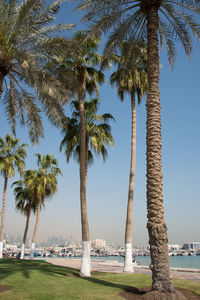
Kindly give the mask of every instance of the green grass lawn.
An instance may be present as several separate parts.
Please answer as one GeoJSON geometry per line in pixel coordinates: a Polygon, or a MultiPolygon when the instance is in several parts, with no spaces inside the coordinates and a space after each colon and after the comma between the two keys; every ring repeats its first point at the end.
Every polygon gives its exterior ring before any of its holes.
{"type": "MultiPolygon", "coordinates": [[[[151,276],[144,274],[122,274],[100,273],[93,273],[91,278],[80,278],[76,270],[64,267],[53,265],[45,262],[24,260],[8,259],[5,258],[0,261],[0,286],[9,286],[11,289],[0,294],[0,299],[3,300],[32,300],[30,299],[40,300],[81,299],[123,299],[118,294],[120,291],[129,290],[134,287],[137,288],[146,288],[151,286],[151,276]]],[[[195,281],[177,280],[174,281],[175,286],[192,290],[196,294],[200,296],[200,283],[195,281]]]]}

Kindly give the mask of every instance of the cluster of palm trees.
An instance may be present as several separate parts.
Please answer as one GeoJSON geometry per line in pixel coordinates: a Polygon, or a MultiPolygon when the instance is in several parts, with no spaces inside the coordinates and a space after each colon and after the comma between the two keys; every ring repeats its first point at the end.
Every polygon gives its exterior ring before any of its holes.
{"type": "Polygon", "coordinates": [[[27,220],[22,243],[21,258],[24,259],[24,251],[29,223],[30,213],[32,211],[36,213],[36,217],[34,229],[32,238],[31,247],[30,259],[34,258],[35,241],[39,223],[40,212],[42,207],[45,203],[46,198],[51,197],[57,190],[57,175],[62,174],[60,169],[58,167],[58,163],[55,157],[54,157],[49,154],[42,156],[37,153],[38,170],[29,170],[25,171],[23,175],[23,179],[15,182],[12,184],[17,187],[15,187],[14,191],[17,203],[16,207],[20,209],[22,213],[26,214],[27,220]]]}
{"type": "Polygon", "coordinates": [[[164,217],[163,197],[162,190],[161,135],[160,101],[159,84],[159,41],[162,47],[164,39],[166,42],[169,61],[172,68],[176,52],[174,41],[176,40],[180,41],[187,55],[190,56],[192,49],[192,36],[200,40],[200,25],[198,19],[200,12],[200,2],[195,0],[135,0],[127,1],[121,0],[117,1],[101,0],[84,0],[79,3],[78,9],[87,10],[83,20],[90,22],[90,31],[93,36],[99,36],[103,34],[110,34],[104,48],[104,54],[108,57],[124,38],[128,41],[143,39],[147,42],[147,61],[148,89],[146,106],[147,114],[146,129],[147,133],[146,137],[147,181],[147,216],[148,220],[147,225],[149,235],[149,239],[151,259],[150,267],[152,272],[152,292],[169,293],[170,299],[175,298],[183,299],[183,295],[178,295],[175,290],[170,277],[167,241],[168,243],[167,228],[164,217]]]}
{"type": "MultiPolygon", "coordinates": [[[[115,64],[117,69],[111,76],[111,84],[117,84],[119,99],[124,100],[124,93],[130,94],[131,98],[132,123],[131,160],[125,241],[126,247],[125,271],[132,271],[130,260],[130,252],[132,240],[132,211],[135,170],[136,104],[135,95],[137,95],[139,104],[142,96],[147,95],[146,107],[147,111],[146,129],[147,133],[146,141],[147,147],[146,153],[147,163],[147,223],[151,256],[152,284],[152,291],[168,293],[175,298],[175,293],[169,272],[167,227],[165,222],[162,191],[161,134],[159,79],[159,43],[166,41],[169,60],[172,67],[176,52],[174,40],[180,40],[188,57],[192,50],[192,35],[200,39],[200,25],[194,18],[200,14],[200,2],[196,0],[153,0],[109,1],[87,0],[79,1],[78,9],[86,10],[83,21],[90,21],[90,28],[88,33],[78,32],[70,39],[66,39],[65,32],[73,27],[73,25],[51,25],[63,0],[53,1],[51,5],[46,5],[44,1],[28,0],[20,1],[2,0],[0,4],[0,95],[6,106],[6,112],[14,133],[17,118],[23,124],[27,124],[32,141],[38,141],[39,137],[44,135],[40,116],[42,110],[46,112],[51,122],[63,130],[64,136],[61,147],[65,146],[67,162],[72,154],[78,159],[80,166],[80,194],[83,252],[81,270],[82,276],[90,276],[89,239],[89,231],[86,200],[87,169],[92,157],[91,150],[102,154],[104,159],[106,153],[104,144],[112,145],[114,141],[107,121],[114,118],[110,115],[95,116],[95,112],[98,100],[86,101],[86,96],[95,93],[98,99],[98,85],[104,82],[103,68],[111,61],[115,64]],[[72,118],[67,118],[64,112],[63,105],[70,99],[76,99],[73,103],[75,110],[72,118]],[[104,47],[104,55],[99,55],[97,51],[102,33],[110,35],[104,47]],[[95,126],[91,125],[95,120],[95,126]]],[[[21,187],[28,182],[34,181],[34,174],[27,174],[21,187]]],[[[37,208],[38,215],[43,201],[41,199],[37,208]]]]}
{"type": "Polygon", "coordinates": [[[26,216],[26,224],[22,242],[21,257],[23,260],[26,240],[28,231],[31,212],[36,213],[36,220],[32,240],[30,259],[33,259],[36,235],[38,227],[41,207],[45,205],[45,199],[53,195],[57,189],[57,175],[62,173],[59,168],[57,160],[49,154],[42,156],[36,153],[37,157],[38,169],[28,170],[24,170],[25,165],[26,149],[25,151],[26,144],[19,145],[19,139],[6,134],[5,139],[0,138],[0,169],[1,173],[4,177],[4,181],[3,196],[1,217],[0,238],[0,258],[2,258],[3,246],[3,239],[5,223],[6,195],[7,191],[8,179],[15,175],[15,167],[21,175],[21,179],[13,183],[16,202],[16,208],[26,216]]]}

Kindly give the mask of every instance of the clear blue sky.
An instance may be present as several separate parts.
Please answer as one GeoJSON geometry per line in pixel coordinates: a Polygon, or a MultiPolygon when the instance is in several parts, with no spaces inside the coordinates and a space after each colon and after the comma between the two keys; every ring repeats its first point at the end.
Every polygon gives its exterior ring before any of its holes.
{"type": "MultiPolygon", "coordinates": [[[[194,42],[194,51],[189,62],[182,48],[177,44],[177,55],[173,72],[171,72],[164,49],[161,55],[160,89],[162,112],[162,149],[164,197],[165,214],[168,228],[169,243],[182,243],[188,241],[200,241],[200,193],[199,189],[200,179],[200,141],[199,137],[200,123],[200,98],[199,94],[200,62],[200,46],[194,42]]],[[[113,114],[116,120],[112,127],[112,132],[116,141],[115,147],[108,150],[108,158],[105,164],[100,158],[95,158],[93,166],[89,168],[87,193],[88,213],[91,239],[99,238],[104,239],[109,243],[122,244],[124,240],[124,233],[128,187],[130,152],[130,135],[131,131],[130,114],[130,100],[128,96],[122,104],[117,97],[116,90],[111,88],[108,77],[107,82],[100,90],[100,113],[108,112],[113,114]]],[[[59,179],[58,192],[52,199],[47,201],[46,207],[41,214],[38,236],[38,241],[44,240],[51,235],[55,235],[67,237],[73,236],[75,240],[81,238],[79,194],[79,169],[77,163],[73,161],[67,164],[63,153],[58,150],[62,136],[57,128],[52,127],[44,116],[45,137],[38,146],[31,145],[26,128],[17,127],[17,136],[24,142],[29,143],[26,168],[36,168],[34,153],[48,154],[49,152],[59,160],[63,175],[59,179]]],[[[146,228],[146,162],[145,127],[146,117],[145,99],[137,109],[137,139],[136,162],[136,175],[134,201],[133,226],[133,245],[147,245],[148,239],[146,228]]],[[[25,224],[25,218],[15,211],[15,203],[11,184],[18,176],[10,180],[7,199],[6,218],[6,226],[5,230],[7,234],[22,234],[25,224]]],[[[75,4],[66,2],[59,13],[57,21],[78,24],[76,29],[84,28],[79,23],[81,13],[71,11],[75,4]]],[[[1,138],[10,132],[1,103],[1,138]]],[[[29,236],[31,238],[34,221],[32,217],[29,236]]],[[[1,177],[1,192],[3,185],[3,177],[1,177]]]]}

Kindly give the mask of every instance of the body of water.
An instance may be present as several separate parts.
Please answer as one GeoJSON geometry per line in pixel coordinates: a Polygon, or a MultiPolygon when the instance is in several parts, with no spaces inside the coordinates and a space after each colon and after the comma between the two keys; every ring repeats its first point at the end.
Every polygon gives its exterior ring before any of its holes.
{"type": "MultiPolygon", "coordinates": [[[[169,259],[170,263],[170,267],[179,268],[185,268],[200,269],[200,256],[170,256],[169,259]]],[[[124,262],[124,258],[120,256],[115,256],[99,257],[95,257],[91,256],[91,259],[100,260],[113,260],[117,261],[121,263],[124,262]]],[[[135,258],[139,265],[149,266],[150,262],[150,257],[146,256],[138,256],[135,258]]],[[[76,257],[67,257],[67,259],[76,259],[76,257]]],[[[62,257],[65,259],[66,259],[66,257],[62,257]]],[[[77,257],[77,259],[79,258],[80,260],[80,257],[77,257]]]]}
{"type": "MultiPolygon", "coordinates": [[[[185,268],[200,269],[200,256],[171,256],[169,257],[170,267],[179,268],[185,268]]],[[[150,263],[150,257],[148,257],[138,256],[137,258],[136,256],[136,261],[141,265],[149,265],[150,263]]]]}

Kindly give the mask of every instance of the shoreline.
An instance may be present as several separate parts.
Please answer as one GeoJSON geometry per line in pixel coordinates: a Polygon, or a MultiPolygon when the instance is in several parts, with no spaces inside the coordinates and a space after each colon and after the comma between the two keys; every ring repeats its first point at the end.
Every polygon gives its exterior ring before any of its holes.
{"type": "MultiPolygon", "coordinates": [[[[111,260],[99,259],[91,258],[91,263],[95,263],[101,265],[117,267],[123,267],[124,264],[123,263],[116,260],[111,260]]],[[[185,272],[200,273],[200,269],[196,268],[188,268],[174,267],[170,267],[171,272],[172,271],[181,272],[185,272]]],[[[43,259],[49,262],[50,262],[54,260],[59,261],[73,261],[75,265],[76,264],[75,261],[78,261],[80,264],[81,258],[81,257],[73,259],[74,258],[61,258],[63,259],[57,258],[50,258],[46,257],[43,259]]],[[[134,268],[145,269],[149,270],[149,266],[147,265],[142,265],[135,263],[137,264],[132,263],[134,264],[133,266],[134,268]]],[[[39,258],[38,258],[36,259],[41,259],[39,258]]]]}
{"type": "MultiPolygon", "coordinates": [[[[109,260],[111,261],[99,260],[91,259],[91,271],[94,272],[106,272],[122,274],[123,273],[123,263],[118,263],[120,262],[109,260]]],[[[170,273],[172,278],[184,279],[189,280],[200,281],[200,269],[196,269],[176,268],[170,268],[170,273]]],[[[49,258],[47,257],[43,260],[49,263],[65,267],[73,268],[79,270],[80,270],[81,259],[63,259],[49,258]]],[[[149,268],[149,266],[134,265],[134,273],[152,274],[149,268]]]]}

